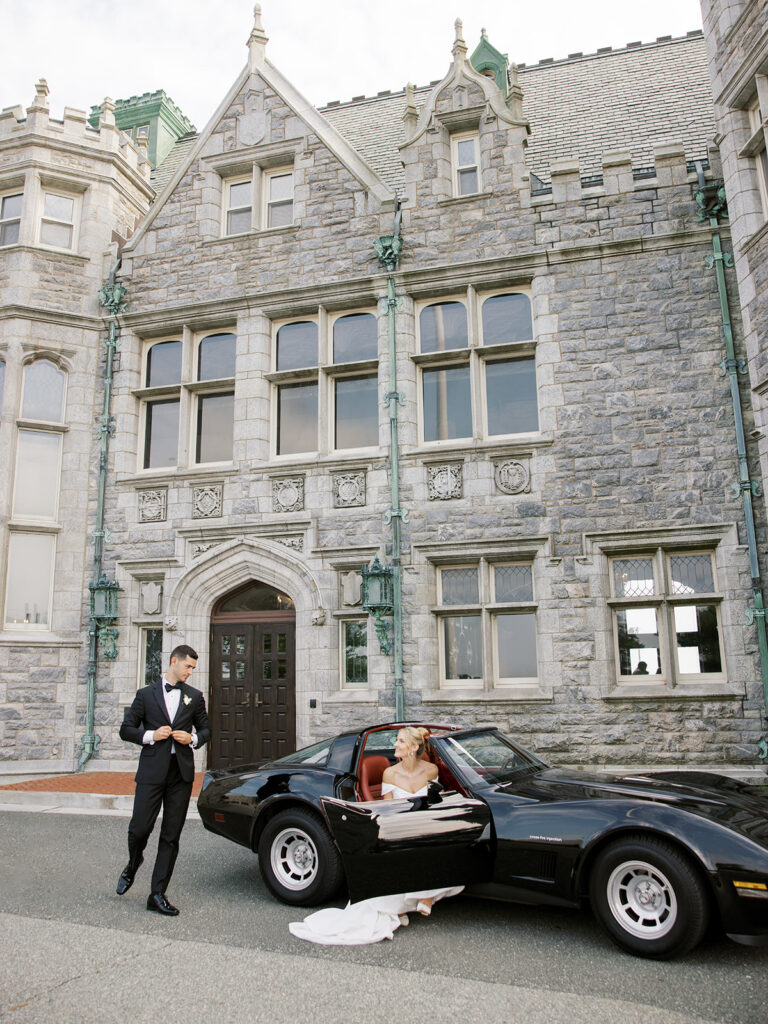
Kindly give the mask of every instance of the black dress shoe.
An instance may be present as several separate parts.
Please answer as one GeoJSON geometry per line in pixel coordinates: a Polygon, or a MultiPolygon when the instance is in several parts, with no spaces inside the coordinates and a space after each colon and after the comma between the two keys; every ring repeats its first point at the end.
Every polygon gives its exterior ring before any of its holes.
{"type": "Polygon", "coordinates": [[[123,870],[118,880],[116,891],[117,895],[122,895],[129,890],[134,880],[136,872],[143,861],[142,856],[136,864],[129,862],[123,870]]]}
{"type": "Polygon", "coordinates": [[[178,916],[179,910],[168,901],[163,893],[151,893],[147,900],[147,909],[168,916],[178,916]]]}

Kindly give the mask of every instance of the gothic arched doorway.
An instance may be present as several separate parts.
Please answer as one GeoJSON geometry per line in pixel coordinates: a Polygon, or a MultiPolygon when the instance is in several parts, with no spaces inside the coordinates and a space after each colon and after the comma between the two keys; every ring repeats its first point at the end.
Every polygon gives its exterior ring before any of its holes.
{"type": "Polygon", "coordinates": [[[214,607],[211,617],[210,692],[212,739],[209,750],[209,767],[224,768],[281,756],[295,750],[295,609],[291,598],[266,584],[251,581],[221,598],[214,607]]]}

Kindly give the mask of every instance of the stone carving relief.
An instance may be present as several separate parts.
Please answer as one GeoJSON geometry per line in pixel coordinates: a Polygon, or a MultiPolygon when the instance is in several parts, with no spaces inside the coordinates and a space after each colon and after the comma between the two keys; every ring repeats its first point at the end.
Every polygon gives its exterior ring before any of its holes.
{"type": "Polygon", "coordinates": [[[324,609],[320,607],[313,612],[311,617],[312,625],[315,626],[323,626],[326,622],[326,614],[324,609]]]}
{"type": "Polygon", "coordinates": [[[497,487],[502,492],[508,494],[516,494],[530,491],[530,467],[527,461],[509,459],[494,463],[494,475],[497,487]]]}
{"type": "Polygon", "coordinates": [[[212,485],[193,488],[193,509],[192,514],[193,518],[217,518],[222,516],[223,484],[212,485]]]}
{"type": "Polygon", "coordinates": [[[275,542],[294,550],[299,551],[303,551],[303,535],[292,535],[290,536],[277,536],[273,538],[275,542]]]}
{"type": "Polygon", "coordinates": [[[291,477],[273,480],[272,484],[273,512],[277,513],[304,510],[304,477],[291,477]]]}
{"type": "Polygon", "coordinates": [[[334,503],[334,507],[343,507],[362,506],[366,504],[366,473],[362,471],[332,474],[334,503]]]}
{"type": "Polygon", "coordinates": [[[340,574],[340,579],[343,602],[345,606],[356,606],[360,604],[362,599],[362,578],[359,572],[355,571],[350,571],[340,574]]]}
{"type": "Polygon", "coordinates": [[[262,141],[266,132],[266,116],[262,108],[263,98],[260,93],[250,92],[245,96],[245,113],[237,117],[237,133],[239,146],[251,146],[256,145],[262,141]]]}
{"type": "Polygon", "coordinates": [[[217,542],[200,542],[191,544],[192,556],[194,559],[206,553],[213,548],[219,546],[217,542]]]}
{"type": "Polygon", "coordinates": [[[160,489],[144,490],[138,492],[138,522],[158,522],[165,521],[167,516],[167,489],[161,487],[160,489]]]}
{"type": "Polygon", "coordinates": [[[165,619],[165,629],[171,632],[176,631],[178,627],[178,616],[167,616],[165,619]]]}
{"type": "Polygon", "coordinates": [[[160,583],[153,581],[148,581],[141,584],[141,613],[144,615],[156,615],[161,612],[162,604],[162,595],[163,589],[160,583]]]}
{"type": "Polygon", "coordinates": [[[462,468],[460,464],[428,465],[428,494],[429,500],[445,500],[462,497],[462,468]]]}

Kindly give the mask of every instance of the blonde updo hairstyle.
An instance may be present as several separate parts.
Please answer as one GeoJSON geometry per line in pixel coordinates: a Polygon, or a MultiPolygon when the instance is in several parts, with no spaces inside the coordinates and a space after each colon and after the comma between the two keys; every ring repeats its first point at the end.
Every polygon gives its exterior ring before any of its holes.
{"type": "Polygon", "coordinates": [[[399,734],[403,734],[409,744],[417,747],[416,754],[416,758],[421,757],[425,749],[427,739],[429,735],[429,730],[423,727],[405,726],[399,730],[399,734]]]}

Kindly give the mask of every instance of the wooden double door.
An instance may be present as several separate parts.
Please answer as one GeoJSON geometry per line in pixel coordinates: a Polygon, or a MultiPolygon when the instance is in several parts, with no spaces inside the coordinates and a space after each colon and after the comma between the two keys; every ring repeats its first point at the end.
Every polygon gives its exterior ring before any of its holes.
{"type": "Polygon", "coordinates": [[[212,740],[210,745],[209,764],[210,768],[225,768],[283,756],[295,750],[295,621],[271,617],[281,614],[268,612],[259,614],[259,621],[215,622],[211,628],[211,672],[210,683],[212,740]]]}

